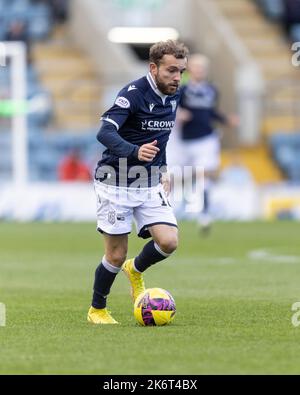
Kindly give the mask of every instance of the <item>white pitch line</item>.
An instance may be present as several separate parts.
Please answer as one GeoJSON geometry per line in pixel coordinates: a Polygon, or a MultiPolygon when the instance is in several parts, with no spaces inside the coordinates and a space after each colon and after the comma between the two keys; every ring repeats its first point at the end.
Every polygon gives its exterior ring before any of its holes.
{"type": "Polygon", "coordinates": [[[248,258],[253,261],[261,261],[271,263],[285,263],[296,264],[300,263],[300,256],[289,255],[285,255],[277,254],[267,249],[259,249],[257,250],[252,250],[248,252],[248,258]]]}

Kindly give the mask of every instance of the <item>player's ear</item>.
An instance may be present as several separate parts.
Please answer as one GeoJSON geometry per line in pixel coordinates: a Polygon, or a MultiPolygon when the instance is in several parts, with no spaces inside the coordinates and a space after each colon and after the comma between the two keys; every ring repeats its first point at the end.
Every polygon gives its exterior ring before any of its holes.
{"type": "Polygon", "coordinates": [[[157,75],[158,67],[155,63],[151,62],[150,65],[150,71],[153,75],[157,75]]]}

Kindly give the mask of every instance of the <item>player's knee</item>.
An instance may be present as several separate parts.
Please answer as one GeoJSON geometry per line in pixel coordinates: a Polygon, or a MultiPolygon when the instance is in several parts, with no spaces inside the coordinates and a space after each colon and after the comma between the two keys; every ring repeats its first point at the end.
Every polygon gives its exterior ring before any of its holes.
{"type": "Polygon", "coordinates": [[[177,249],[178,245],[178,237],[174,235],[175,236],[170,237],[166,237],[160,240],[159,244],[158,242],[160,248],[163,252],[167,254],[171,254],[177,249]]]}
{"type": "Polygon", "coordinates": [[[106,254],[106,257],[110,264],[111,264],[114,266],[121,267],[125,261],[126,259],[127,252],[123,251],[115,251],[108,254],[106,254]]]}

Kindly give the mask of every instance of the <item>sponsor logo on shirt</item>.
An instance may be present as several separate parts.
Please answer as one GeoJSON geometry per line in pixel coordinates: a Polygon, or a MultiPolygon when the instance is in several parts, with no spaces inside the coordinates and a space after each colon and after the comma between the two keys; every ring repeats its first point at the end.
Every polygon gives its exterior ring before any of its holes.
{"type": "Polygon", "coordinates": [[[170,130],[174,127],[175,123],[174,121],[160,121],[150,120],[148,121],[144,120],[146,121],[142,121],[142,130],[158,131],[163,130],[170,130]]]}
{"type": "Polygon", "coordinates": [[[128,99],[124,97],[118,97],[115,102],[115,104],[122,108],[130,108],[130,103],[128,99]]]}
{"type": "Polygon", "coordinates": [[[149,106],[150,112],[152,112],[155,106],[155,104],[151,103],[149,106]]]}

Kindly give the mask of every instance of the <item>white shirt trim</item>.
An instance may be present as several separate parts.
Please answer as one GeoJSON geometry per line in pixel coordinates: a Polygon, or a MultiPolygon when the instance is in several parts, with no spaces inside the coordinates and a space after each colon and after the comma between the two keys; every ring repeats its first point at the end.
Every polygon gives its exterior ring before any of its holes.
{"type": "Polygon", "coordinates": [[[169,95],[165,95],[158,89],[156,84],[152,76],[151,72],[150,71],[147,75],[147,79],[150,85],[153,90],[162,100],[164,105],[165,105],[166,100],[168,96],[169,95]]]}
{"type": "Polygon", "coordinates": [[[114,125],[117,129],[118,131],[119,129],[119,125],[113,120],[109,118],[107,118],[101,117],[100,119],[101,121],[105,121],[109,122],[114,125]]]}

